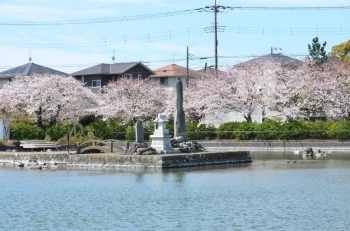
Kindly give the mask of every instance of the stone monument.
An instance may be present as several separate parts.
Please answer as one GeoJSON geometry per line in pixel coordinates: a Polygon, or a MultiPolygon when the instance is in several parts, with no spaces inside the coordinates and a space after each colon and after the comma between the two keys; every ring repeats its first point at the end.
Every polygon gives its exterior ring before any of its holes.
{"type": "Polygon", "coordinates": [[[170,140],[171,136],[168,129],[166,129],[166,124],[168,120],[166,116],[167,115],[159,114],[157,118],[154,121],[155,125],[157,126],[155,130],[153,135],[150,136],[152,140],[151,147],[157,151],[157,153],[164,154],[174,153],[178,153],[179,151],[178,149],[174,149],[171,144],[170,140]]]}
{"type": "Polygon", "coordinates": [[[185,116],[183,108],[183,85],[181,80],[176,82],[175,89],[175,107],[174,126],[174,139],[178,142],[182,142],[186,141],[185,133],[186,131],[185,120],[185,116]]]}
{"type": "Polygon", "coordinates": [[[140,121],[138,121],[135,126],[136,143],[144,143],[144,136],[142,122],[140,121]]]}

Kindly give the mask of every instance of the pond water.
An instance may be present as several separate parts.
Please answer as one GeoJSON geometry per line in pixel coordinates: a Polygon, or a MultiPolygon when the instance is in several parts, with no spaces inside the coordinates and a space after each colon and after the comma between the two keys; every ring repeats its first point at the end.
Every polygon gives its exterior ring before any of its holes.
{"type": "Polygon", "coordinates": [[[350,153],[330,154],[324,158],[306,159],[299,155],[280,153],[252,153],[253,163],[246,165],[226,165],[203,167],[161,170],[74,169],[63,166],[44,170],[32,170],[10,166],[0,166],[0,200],[1,204],[0,215],[0,230],[350,230],[350,153]]]}

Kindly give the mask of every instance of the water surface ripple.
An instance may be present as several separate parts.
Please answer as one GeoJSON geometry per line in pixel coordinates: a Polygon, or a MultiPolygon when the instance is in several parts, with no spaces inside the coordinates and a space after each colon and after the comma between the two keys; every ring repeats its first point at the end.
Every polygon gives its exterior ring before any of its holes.
{"type": "Polygon", "coordinates": [[[0,187],[1,217],[0,230],[350,230],[350,160],[346,156],[334,158],[331,157],[309,160],[291,156],[269,154],[263,158],[253,155],[253,163],[247,166],[224,165],[207,167],[166,170],[140,171],[67,169],[28,170],[15,167],[0,167],[0,187]],[[296,160],[296,164],[289,161],[296,160]]]}

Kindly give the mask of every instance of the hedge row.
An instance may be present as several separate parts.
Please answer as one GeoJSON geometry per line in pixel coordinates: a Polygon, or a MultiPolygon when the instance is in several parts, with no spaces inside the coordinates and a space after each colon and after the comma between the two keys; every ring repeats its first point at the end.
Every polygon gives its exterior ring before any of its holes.
{"type": "MultiPolygon", "coordinates": [[[[191,123],[186,123],[186,138],[193,140],[218,139],[253,140],[251,139],[266,140],[290,140],[313,139],[325,139],[350,140],[350,121],[344,121],[339,122],[323,121],[312,122],[292,120],[284,123],[273,121],[265,121],[262,123],[234,122],[223,123],[219,128],[203,124],[191,123]]],[[[95,121],[85,126],[78,126],[75,131],[78,136],[85,137],[90,134],[97,139],[102,139],[135,140],[135,130],[134,126],[123,125],[114,121],[111,122],[95,121]]],[[[63,137],[68,133],[72,132],[72,125],[61,125],[52,127],[44,130],[34,125],[23,123],[15,123],[11,125],[11,139],[16,140],[46,139],[51,140],[57,140],[63,137]]],[[[144,130],[145,140],[149,140],[149,136],[153,133],[155,127],[151,126],[144,126],[144,130]]],[[[173,124],[169,123],[167,127],[172,135],[173,132],[173,124]]]]}
{"type": "Polygon", "coordinates": [[[262,123],[232,122],[222,124],[217,130],[217,139],[224,139],[249,140],[255,139],[262,140],[292,140],[315,139],[319,139],[346,140],[350,140],[350,121],[342,121],[338,122],[326,121],[321,121],[311,122],[300,120],[291,120],[284,123],[273,121],[265,121],[262,123]]]}

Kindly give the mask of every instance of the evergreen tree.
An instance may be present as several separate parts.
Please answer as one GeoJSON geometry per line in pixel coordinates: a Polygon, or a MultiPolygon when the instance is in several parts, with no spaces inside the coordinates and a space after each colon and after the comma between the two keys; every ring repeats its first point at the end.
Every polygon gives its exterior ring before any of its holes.
{"type": "Polygon", "coordinates": [[[308,58],[315,63],[319,65],[324,63],[327,61],[328,57],[325,50],[326,44],[327,44],[326,41],[321,45],[319,42],[319,41],[318,37],[316,37],[312,39],[312,45],[308,44],[309,55],[308,58]]]}

